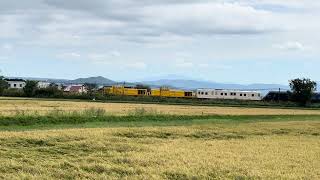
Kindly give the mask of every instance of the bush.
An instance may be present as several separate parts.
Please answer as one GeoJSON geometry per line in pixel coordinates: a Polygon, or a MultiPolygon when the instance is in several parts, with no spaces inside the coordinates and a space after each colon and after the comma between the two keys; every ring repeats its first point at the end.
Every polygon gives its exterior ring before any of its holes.
{"type": "Polygon", "coordinates": [[[12,97],[25,97],[25,94],[23,90],[19,89],[4,89],[3,93],[2,94],[3,96],[12,97]]]}
{"type": "Polygon", "coordinates": [[[38,82],[36,81],[32,81],[28,80],[27,82],[26,80],[26,84],[24,88],[23,89],[24,92],[26,96],[31,97],[35,95],[35,91],[37,90],[37,86],[38,82]]]}
{"type": "Polygon", "coordinates": [[[46,97],[50,98],[57,97],[61,97],[63,94],[63,92],[57,88],[55,87],[49,87],[47,88],[43,88],[35,90],[35,96],[38,97],[46,97]]]}

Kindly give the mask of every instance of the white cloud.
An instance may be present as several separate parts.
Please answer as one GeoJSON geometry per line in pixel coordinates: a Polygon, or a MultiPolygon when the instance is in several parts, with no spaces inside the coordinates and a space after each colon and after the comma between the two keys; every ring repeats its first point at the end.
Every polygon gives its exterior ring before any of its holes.
{"type": "Polygon", "coordinates": [[[219,34],[249,34],[264,33],[281,29],[280,27],[273,23],[273,14],[269,12],[261,10],[257,10],[249,6],[245,6],[235,3],[221,3],[212,2],[208,3],[179,4],[168,6],[154,6],[143,9],[144,22],[164,31],[182,35],[200,34],[204,35],[219,34]]]}
{"type": "Polygon", "coordinates": [[[199,66],[197,67],[204,68],[209,68],[211,66],[207,63],[201,63],[197,65],[199,66]]]}
{"type": "Polygon", "coordinates": [[[119,51],[115,50],[116,51],[111,51],[110,54],[114,57],[120,57],[121,55],[121,53],[119,51]]]}
{"type": "Polygon", "coordinates": [[[107,53],[90,53],[87,55],[86,55],[88,60],[98,64],[110,64],[115,61],[116,61],[120,60],[118,59],[121,55],[122,54],[118,51],[111,51],[107,53]]]}
{"type": "Polygon", "coordinates": [[[0,62],[5,62],[10,59],[8,58],[10,57],[5,56],[0,56],[0,62]]]}
{"type": "Polygon", "coordinates": [[[20,36],[21,34],[19,31],[19,30],[23,24],[23,21],[20,20],[20,15],[1,15],[0,13],[0,38],[15,38],[20,36]]]}
{"type": "Polygon", "coordinates": [[[80,54],[76,52],[68,52],[66,53],[58,54],[56,57],[60,59],[69,60],[79,59],[81,58],[81,54],[80,54]]]}
{"type": "MultiPolygon", "coordinates": [[[[139,42],[140,43],[167,44],[176,41],[183,41],[194,36],[229,35],[243,35],[265,33],[281,30],[283,26],[273,20],[277,18],[273,13],[263,10],[256,9],[248,4],[244,4],[231,2],[228,3],[219,1],[201,1],[194,2],[186,0],[178,1],[149,2],[149,1],[138,2],[130,0],[122,1],[108,1],[96,0],[88,2],[83,0],[79,1],[70,0],[66,1],[54,0],[45,0],[42,7],[38,5],[42,2],[33,1],[37,8],[28,11],[28,14],[14,15],[10,14],[5,16],[0,15],[1,33],[6,37],[11,37],[23,34],[32,36],[28,41],[34,41],[47,42],[42,44],[58,43],[66,45],[79,43],[86,44],[82,39],[99,39],[107,37],[115,37],[119,40],[139,42]]],[[[20,7],[22,11],[27,6],[32,6],[25,3],[20,7]]],[[[16,5],[14,10],[20,10],[16,5]]],[[[23,39],[28,39],[27,35],[23,39]]],[[[40,45],[42,43],[33,43],[40,45]]]]}
{"type": "Polygon", "coordinates": [[[102,68],[114,70],[122,65],[126,68],[139,69],[145,69],[151,67],[163,71],[188,70],[203,70],[219,69],[226,70],[232,68],[228,66],[218,66],[216,62],[211,62],[210,59],[243,61],[248,59],[253,61],[260,58],[279,58],[279,54],[292,56],[298,55],[293,53],[282,54],[278,51],[304,51],[309,49],[309,45],[315,50],[311,56],[318,57],[320,47],[317,43],[320,39],[314,33],[320,30],[319,15],[320,2],[312,0],[192,0],[160,0],[156,1],[142,0],[31,0],[27,2],[14,0],[0,2],[0,49],[10,49],[14,46],[14,53],[18,56],[29,56],[28,59],[43,57],[62,52],[55,56],[61,59],[67,59],[85,62],[98,68],[100,64],[102,68]],[[1,44],[9,43],[9,46],[1,48],[1,44]],[[163,69],[170,63],[173,68],[163,69]],[[270,47],[273,42],[281,42],[274,45],[270,47]],[[177,62],[173,59],[183,59],[177,62]],[[153,66],[157,63],[162,66],[153,66]],[[117,49],[123,50],[121,54],[117,49]],[[299,40],[287,42],[287,40],[299,40]]]}
{"type": "Polygon", "coordinates": [[[302,43],[295,41],[292,41],[284,43],[280,44],[277,44],[273,45],[274,48],[282,50],[291,51],[302,51],[307,49],[306,46],[305,47],[302,43]]]}
{"type": "Polygon", "coordinates": [[[182,59],[179,59],[175,61],[175,65],[177,68],[181,68],[185,69],[186,68],[190,68],[194,67],[194,63],[193,62],[182,59]]]}
{"type": "Polygon", "coordinates": [[[13,45],[9,44],[4,44],[0,47],[3,47],[1,48],[7,51],[9,51],[13,50],[14,46],[13,48],[13,45]]]}
{"type": "Polygon", "coordinates": [[[143,62],[127,62],[123,64],[126,66],[126,67],[132,69],[130,68],[135,69],[146,69],[147,68],[147,64],[143,62]]]}

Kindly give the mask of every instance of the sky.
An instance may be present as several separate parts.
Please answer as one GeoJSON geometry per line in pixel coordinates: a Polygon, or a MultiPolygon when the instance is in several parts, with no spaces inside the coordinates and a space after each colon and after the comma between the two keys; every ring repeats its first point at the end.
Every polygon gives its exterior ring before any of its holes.
{"type": "Polygon", "coordinates": [[[320,81],[320,42],[320,1],[310,0],[178,0],[32,0],[25,1],[16,0],[0,0],[0,66],[1,74],[5,76],[34,77],[72,79],[80,77],[103,76],[114,80],[127,81],[147,80],[164,77],[181,77],[190,79],[247,84],[252,83],[276,83],[287,84],[289,79],[300,77],[305,77],[320,81]]]}

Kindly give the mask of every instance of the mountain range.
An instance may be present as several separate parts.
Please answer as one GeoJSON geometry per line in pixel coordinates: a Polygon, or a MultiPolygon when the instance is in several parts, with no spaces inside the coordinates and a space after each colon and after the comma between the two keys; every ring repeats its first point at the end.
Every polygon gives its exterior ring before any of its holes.
{"type": "MultiPolygon", "coordinates": [[[[285,85],[279,84],[268,84],[258,83],[245,85],[241,84],[231,83],[222,83],[207,81],[196,80],[176,79],[161,79],[157,80],[153,80],[136,82],[126,82],[126,85],[144,84],[148,85],[152,87],[159,87],[164,86],[181,89],[186,89],[191,90],[199,88],[205,88],[228,89],[232,89],[253,90],[278,90],[280,87],[283,91],[289,89],[289,87],[285,85]]],[[[121,83],[123,82],[119,82],[100,76],[95,77],[81,78],[72,80],[64,79],[59,79],[37,78],[22,78],[25,79],[32,80],[45,81],[54,83],[77,84],[92,83],[100,85],[112,85],[121,83]]],[[[317,84],[320,85],[320,82],[317,84]]]]}
{"type": "Polygon", "coordinates": [[[71,80],[67,81],[67,83],[74,84],[80,84],[89,83],[101,85],[110,85],[118,83],[114,81],[107,78],[105,78],[101,76],[96,76],[98,77],[81,78],[75,79],[76,80],[71,80]]]}
{"type": "Polygon", "coordinates": [[[275,90],[279,89],[279,88],[284,90],[289,88],[290,87],[284,85],[278,84],[252,84],[246,85],[231,83],[220,83],[207,81],[191,80],[175,79],[177,80],[164,79],[160,79],[162,80],[150,81],[145,81],[141,83],[146,84],[157,86],[166,86],[179,88],[184,89],[189,89],[206,88],[227,89],[240,89],[247,90],[251,89],[264,90],[275,90]]]}

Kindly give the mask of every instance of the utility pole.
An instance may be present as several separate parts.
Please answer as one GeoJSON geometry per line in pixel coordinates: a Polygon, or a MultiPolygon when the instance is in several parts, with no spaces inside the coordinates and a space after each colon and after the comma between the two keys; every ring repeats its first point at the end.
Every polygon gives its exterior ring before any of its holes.
{"type": "Polygon", "coordinates": [[[280,98],[281,88],[279,88],[278,95],[278,102],[280,105],[280,98]]]}

